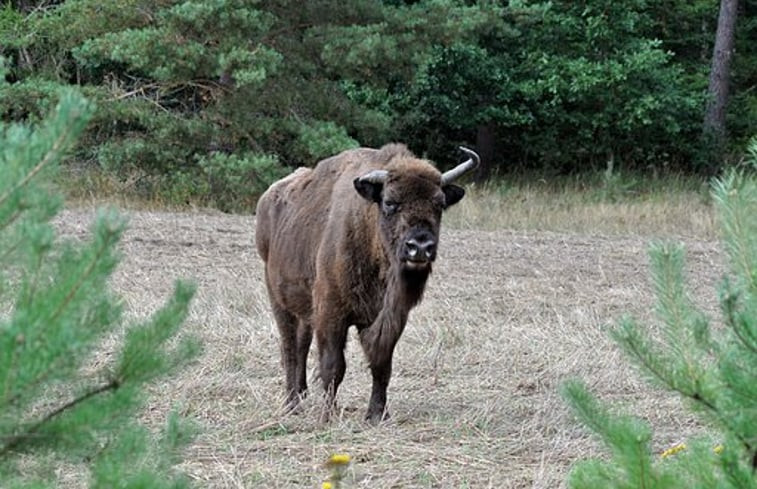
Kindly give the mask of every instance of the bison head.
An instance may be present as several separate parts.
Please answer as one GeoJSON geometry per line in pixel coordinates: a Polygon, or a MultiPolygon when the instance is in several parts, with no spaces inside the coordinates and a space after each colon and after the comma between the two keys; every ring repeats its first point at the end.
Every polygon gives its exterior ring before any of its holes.
{"type": "Polygon", "coordinates": [[[402,155],[391,160],[385,169],[374,170],[354,180],[354,186],[362,197],[378,205],[379,226],[382,243],[391,260],[399,265],[402,272],[428,274],[431,270],[431,264],[435,261],[442,212],[462,199],[465,193],[463,188],[452,183],[456,179],[475,168],[479,162],[478,154],[468,149],[461,147],[469,156],[468,160],[443,174],[425,161],[402,155]]]}

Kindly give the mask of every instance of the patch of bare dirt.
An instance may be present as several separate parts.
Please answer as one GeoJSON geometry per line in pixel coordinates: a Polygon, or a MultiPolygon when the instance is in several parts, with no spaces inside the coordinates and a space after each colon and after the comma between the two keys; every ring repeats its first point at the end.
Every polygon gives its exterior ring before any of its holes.
{"type": "MultiPolygon", "coordinates": [[[[318,423],[320,385],[315,382],[315,347],[311,354],[311,394],[301,415],[282,414],[283,384],[276,327],[270,314],[262,274],[262,264],[254,249],[254,217],[209,213],[128,212],[130,226],[122,241],[123,261],[111,283],[124,298],[131,319],[145,318],[165,301],[176,278],[192,278],[199,287],[186,328],[205,342],[205,352],[198,362],[178,377],[156,386],[144,419],[159,426],[173,407],[197,421],[203,431],[187,450],[181,468],[202,487],[317,487],[327,473],[321,464],[333,452],[348,452],[353,458],[346,487],[400,487],[561,488],[571,464],[579,458],[602,454],[602,448],[571,417],[557,390],[561,382],[576,375],[584,379],[599,396],[649,420],[655,429],[654,450],[661,450],[701,430],[676,398],[647,384],[608,337],[607,330],[621,314],[629,313],[654,329],[654,308],[647,254],[649,236],[598,236],[535,232],[443,230],[440,254],[423,303],[414,310],[396,352],[394,373],[389,393],[392,421],[375,428],[362,422],[370,391],[370,375],[355,337],[348,342],[348,372],[339,394],[341,417],[326,426],[318,423]]],[[[689,284],[694,298],[711,317],[717,319],[716,288],[724,270],[718,243],[687,238],[689,284]]],[[[68,210],[56,222],[63,235],[86,239],[95,211],[68,210]]]]}

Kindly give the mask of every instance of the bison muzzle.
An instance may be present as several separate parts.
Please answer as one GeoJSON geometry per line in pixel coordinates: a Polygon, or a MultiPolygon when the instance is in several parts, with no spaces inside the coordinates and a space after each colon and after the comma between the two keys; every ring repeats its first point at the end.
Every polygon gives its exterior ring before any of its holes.
{"type": "Polygon", "coordinates": [[[320,376],[326,393],[325,419],[333,412],[337,390],[343,379],[346,367],[344,352],[349,326],[355,325],[372,373],[373,383],[367,419],[375,424],[386,416],[386,393],[391,374],[393,350],[404,329],[410,310],[420,301],[437,252],[442,211],[460,201],[465,192],[454,181],[477,166],[479,158],[472,150],[461,148],[470,159],[443,174],[427,161],[416,157],[402,144],[389,144],[377,150],[365,148],[350,150],[319,162],[314,169],[302,168],[270,186],[257,204],[256,247],[265,264],[265,277],[274,317],[281,335],[282,361],[286,377],[287,406],[294,409],[307,391],[306,363],[314,331],[317,340],[320,376]]]}

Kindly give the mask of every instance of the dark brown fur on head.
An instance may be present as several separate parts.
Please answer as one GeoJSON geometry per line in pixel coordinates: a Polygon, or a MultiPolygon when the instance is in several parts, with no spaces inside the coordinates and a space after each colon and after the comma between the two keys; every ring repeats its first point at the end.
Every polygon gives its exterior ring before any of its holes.
{"type": "Polygon", "coordinates": [[[313,330],[316,334],[320,360],[320,375],[327,393],[327,415],[345,371],[344,351],[349,325],[357,326],[373,375],[373,389],[367,417],[375,422],[385,415],[386,391],[390,375],[393,350],[404,328],[410,310],[420,299],[436,253],[442,211],[462,198],[464,189],[452,184],[441,186],[441,173],[427,161],[417,158],[402,144],[389,144],[377,150],[363,148],[344,152],[321,162],[312,170],[303,169],[276,183],[261,198],[258,205],[256,242],[260,255],[266,262],[266,279],[273,310],[282,337],[282,356],[287,378],[288,401],[293,407],[306,390],[305,365],[313,330]]]}
{"type": "Polygon", "coordinates": [[[375,210],[378,216],[380,233],[385,251],[391,262],[405,272],[416,271],[427,275],[431,270],[431,265],[435,258],[442,211],[462,198],[464,191],[459,187],[452,185],[441,186],[441,173],[426,161],[415,158],[404,146],[394,145],[381,149],[381,155],[388,158],[383,169],[388,173],[384,182],[361,182],[359,177],[354,182],[357,192],[370,202],[378,204],[375,210]],[[409,257],[403,245],[412,242],[413,238],[422,239],[428,244],[433,243],[429,256],[409,257]]]}

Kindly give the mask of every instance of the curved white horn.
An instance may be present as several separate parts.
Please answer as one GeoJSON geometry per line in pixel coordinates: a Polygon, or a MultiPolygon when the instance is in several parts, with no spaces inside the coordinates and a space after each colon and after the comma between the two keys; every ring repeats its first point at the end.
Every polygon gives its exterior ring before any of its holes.
{"type": "Polygon", "coordinates": [[[443,174],[441,178],[441,185],[449,184],[459,178],[466,173],[476,168],[480,164],[480,159],[477,153],[465,147],[461,146],[458,148],[469,155],[469,159],[443,174]]]}
{"type": "Polygon", "coordinates": [[[388,176],[388,172],[385,170],[380,170],[376,169],[378,170],[373,170],[366,174],[358,178],[360,181],[364,181],[372,183],[383,183],[387,180],[388,176]]]}

